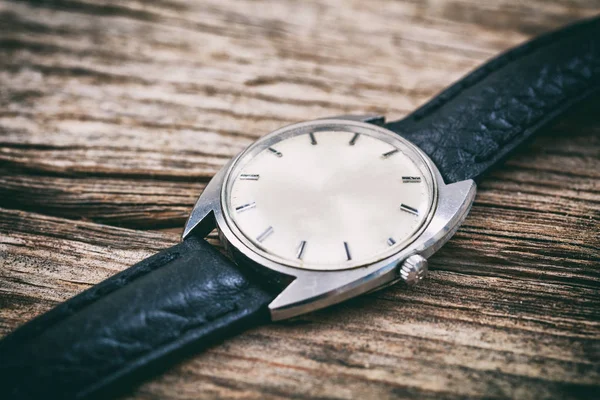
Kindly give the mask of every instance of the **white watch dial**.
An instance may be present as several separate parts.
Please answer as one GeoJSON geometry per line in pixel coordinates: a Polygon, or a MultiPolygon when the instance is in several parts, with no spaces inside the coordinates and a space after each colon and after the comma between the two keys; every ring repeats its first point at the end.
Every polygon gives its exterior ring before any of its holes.
{"type": "Polygon", "coordinates": [[[425,163],[414,147],[393,133],[377,128],[370,129],[331,125],[322,130],[298,131],[257,142],[240,157],[230,173],[224,194],[224,204],[227,216],[248,245],[268,258],[287,265],[314,270],[336,270],[366,265],[389,256],[405,247],[425,223],[430,213],[434,200],[433,178],[425,163]]]}

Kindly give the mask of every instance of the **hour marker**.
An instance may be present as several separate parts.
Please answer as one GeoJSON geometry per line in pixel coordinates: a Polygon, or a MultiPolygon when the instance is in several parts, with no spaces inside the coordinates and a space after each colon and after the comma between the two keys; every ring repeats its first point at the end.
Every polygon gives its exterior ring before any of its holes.
{"type": "Polygon", "coordinates": [[[421,182],[421,177],[419,176],[403,176],[402,179],[403,183],[417,183],[421,182]]]}
{"type": "Polygon", "coordinates": [[[299,259],[301,260],[303,256],[306,244],[306,241],[301,241],[301,242],[298,248],[297,253],[297,259],[299,259]]]}
{"type": "Polygon", "coordinates": [[[404,204],[401,204],[400,208],[404,211],[415,215],[418,215],[419,213],[417,209],[411,207],[404,204]]]}
{"type": "Polygon", "coordinates": [[[359,133],[355,133],[353,137],[350,141],[349,144],[352,146],[354,146],[356,142],[360,135],[359,133]]]}
{"type": "Polygon", "coordinates": [[[392,245],[396,244],[396,241],[391,237],[387,239],[387,244],[390,246],[394,246],[392,245]]]}
{"type": "Polygon", "coordinates": [[[346,254],[347,259],[349,262],[352,258],[350,252],[349,247],[347,242],[344,242],[344,246],[346,254]]]}
{"type": "Polygon", "coordinates": [[[249,209],[254,208],[256,205],[256,203],[254,202],[250,203],[249,203],[236,207],[236,209],[235,210],[239,212],[245,211],[249,209]]]}
{"type": "Polygon", "coordinates": [[[265,239],[269,237],[274,231],[272,227],[270,225],[267,229],[256,238],[257,241],[262,243],[265,239]]]}
{"type": "Polygon", "coordinates": [[[393,155],[399,152],[399,149],[395,149],[393,150],[392,150],[383,154],[382,157],[384,158],[388,158],[393,155]]]}
{"type": "Polygon", "coordinates": [[[268,150],[270,151],[278,157],[282,157],[283,155],[282,153],[275,149],[271,147],[269,147],[268,150]]]}
{"type": "Polygon", "coordinates": [[[315,136],[313,132],[309,133],[309,134],[312,146],[313,145],[317,145],[317,142],[315,136]]]}
{"type": "Polygon", "coordinates": [[[239,178],[241,180],[259,180],[259,174],[241,174],[239,178]]]}

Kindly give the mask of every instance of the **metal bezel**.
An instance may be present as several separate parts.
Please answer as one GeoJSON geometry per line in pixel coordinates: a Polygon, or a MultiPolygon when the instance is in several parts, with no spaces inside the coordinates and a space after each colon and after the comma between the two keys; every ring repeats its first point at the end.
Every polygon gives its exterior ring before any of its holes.
{"type": "MultiPolygon", "coordinates": [[[[296,268],[269,259],[254,251],[243,243],[233,232],[225,218],[221,200],[223,188],[227,176],[238,156],[225,165],[211,180],[198,200],[185,226],[183,239],[193,232],[199,235],[207,235],[214,227],[218,229],[224,245],[237,263],[260,270],[267,269],[281,273],[294,279],[269,306],[272,320],[286,319],[322,308],[388,285],[400,279],[399,269],[406,258],[416,253],[427,258],[440,248],[456,231],[467,215],[475,196],[476,188],[474,181],[468,180],[446,185],[437,168],[426,155],[419,150],[431,170],[437,189],[437,203],[433,210],[429,221],[419,235],[409,245],[388,257],[368,265],[350,269],[330,271],[320,271],[296,268]]],[[[322,120],[318,122],[348,124],[371,127],[367,123],[346,121],[348,119],[359,120],[364,118],[351,116],[322,120]]],[[[277,134],[279,130],[267,136],[267,138],[277,134]]]]}
{"type": "Polygon", "coordinates": [[[385,259],[407,247],[421,234],[431,220],[437,203],[437,183],[434,177],[432,167],[425,154],[410,142],[398,135],[388,130],[375,125],[362,122],[337,119],[324,119],[299,123],[283,127],[259,139],[237,156],[227,170],[221,191],[221,208],[229,228],[241,243],[252,251],[271,261],[292,267],[320,271],[344,270],[359,267],[385,259]],[[277,143],[292,137],[320,131],[342,131],[367,135],[381,140],[398,148],[415,163],[423,175],[427,185],[430,201],[424,217],[417,229],[410,236],[399,242],[386,251],[366,261],[358,260],[347,262],[339,266],[327,265],[312,268],[296,260],[289,260],[270,253],[254,242],[241,232],[231,211],[233,206],[229,204],[230,194],[234,182],[244,165],[255,156],[277,143]]]}

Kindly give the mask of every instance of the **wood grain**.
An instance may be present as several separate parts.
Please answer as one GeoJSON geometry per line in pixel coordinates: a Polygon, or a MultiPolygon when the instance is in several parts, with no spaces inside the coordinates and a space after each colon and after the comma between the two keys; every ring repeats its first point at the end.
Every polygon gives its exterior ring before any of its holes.
{"type": "MultiPolygon", "coordinates": [[[[543,31],[600,12],[599,1],[496,1],[451,0],[426,2],[348,1],[152,1],[29,0],[0,2],[0,335],[58,303],[178,240],[185,217],[211,176],[231,157],[260,136],[284,124],[336,114],[378,112],[392,119],[401,117],[489,57],[543,31]]],[[[521,149],[482,183],[470,216],[454,238],[431,259],[432,273],[428,281],[416,289],[396,286],[296,320],[255,329],[188,360],[133,392],[131,399],[239,398],[250,399],[308,398],[599,398],[600,386],[600,98],[568,114],[521,149]]]]}

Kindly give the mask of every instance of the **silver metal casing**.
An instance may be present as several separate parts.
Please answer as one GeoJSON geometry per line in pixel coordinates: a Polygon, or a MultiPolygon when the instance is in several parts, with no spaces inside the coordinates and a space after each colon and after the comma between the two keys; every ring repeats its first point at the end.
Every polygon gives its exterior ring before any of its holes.
{"type": "MultiPolygon", "coordinates": [[[[325,271],[311,270],[293,267],[276,262],[254,251],[248,243],[237,235],[227,221],[223,198],[224,188],[227,178],[241,153],[225,165],[210,181],[196,203],[185,226],[183,235],[184,239],[191,234],[205,235],[217,227],[224,246],[236,263],[260,270],[266,269],[289,276],[292,281],[273,301],[269,306],[272,320],[282,320],[326,307],[391,284],[399,280],[401,267],[407,258],[417,254],[427,259],[447,242],[465,219],[475,198],[476,184],[472,179],[446,185],[437,168],[423,152],[413,145],[425,161],[435,181],[437,197],[424,226],[408,245],[397,252],[371,264],[343,270],[325,271]]],[[[381,123],[383,118],[379,116],[343,116],[300,123],[292,126],[303,128],[313,125],[325,124],[342,125],[352,128],[366,128],[373,129],[374,125],[363,121],[381,123]]],[[[271,137],[288,131],[290,127],[285,127],[270,134],[271,137]]],[[[389,133],[385,128],[374,127],[389,133]]]]}

